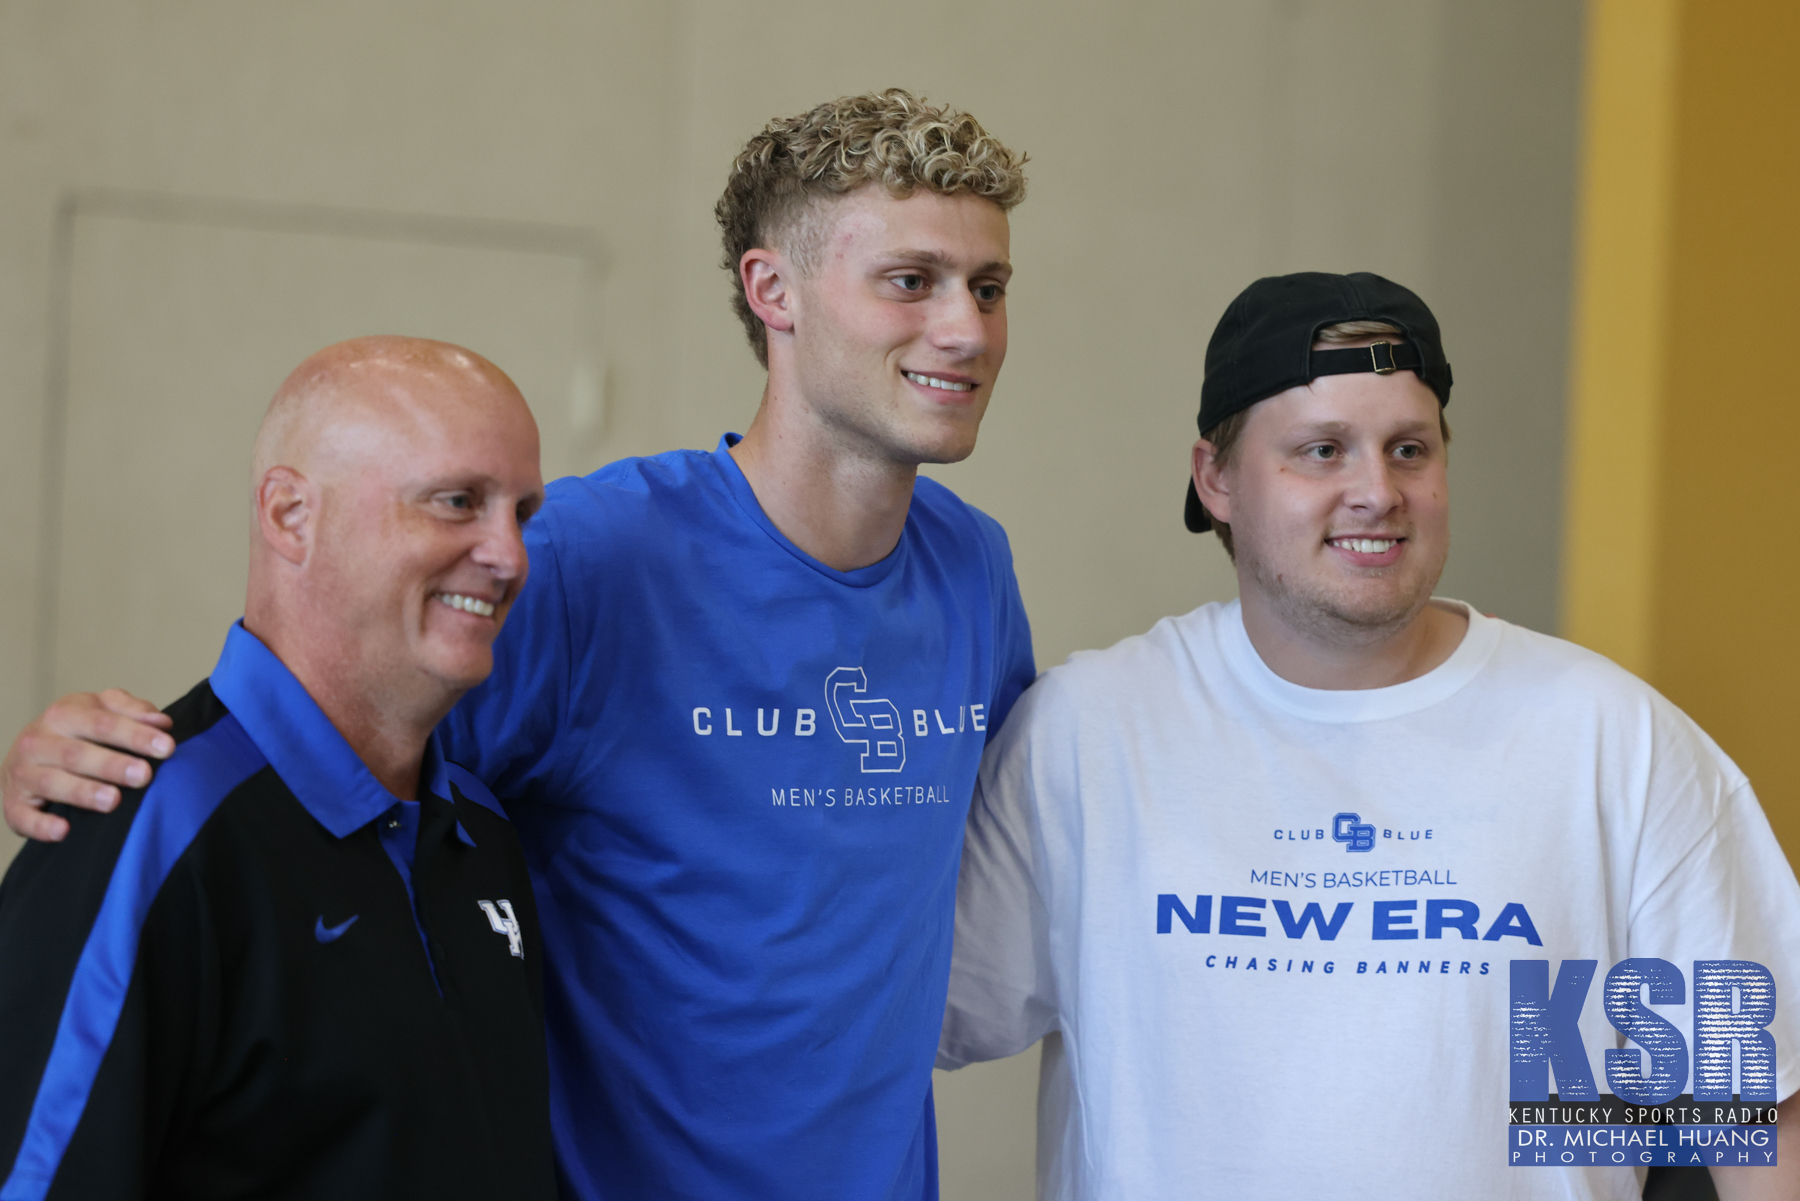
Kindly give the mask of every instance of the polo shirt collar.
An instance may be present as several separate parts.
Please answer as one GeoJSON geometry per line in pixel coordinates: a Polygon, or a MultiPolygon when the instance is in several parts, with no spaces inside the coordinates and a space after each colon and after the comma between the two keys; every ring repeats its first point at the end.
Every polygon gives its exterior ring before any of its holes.
{"type": "MultiPolygon", "coordinates": [[[[281,779],[309,813],[334,836],[341,839],[371,823],[399,802],[374,776],[287,666],[238,620],[229,631],[219,661],[209,679],[212,690],[248,734],[281,779]]],[[[427,740],[421,778],[433,794],[450,800],[452,794],[436,731],[427,740]]],[[[455,831],[464,842],[474,844],[459,822],[455,831]]]]}

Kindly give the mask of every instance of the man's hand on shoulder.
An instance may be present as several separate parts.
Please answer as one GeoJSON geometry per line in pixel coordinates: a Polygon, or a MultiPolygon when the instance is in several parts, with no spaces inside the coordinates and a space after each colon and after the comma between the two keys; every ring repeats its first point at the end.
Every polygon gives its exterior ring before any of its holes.
{"type": "Polygon", "coordinates": [[[74,693],[63,697],[21,732],[0,764],[0,797],[6,823],[17,835],[41,841],[59,841],[68,834],[69,822],[42,809],[48,801],[106,813],[118,805],[121,788],[147,785],[153,771],[148,759],[164,759],[174,752],[174,740],[166,733],[172,722],[152,704],[121,690],[110,689],[100,693],[74,693]]]}

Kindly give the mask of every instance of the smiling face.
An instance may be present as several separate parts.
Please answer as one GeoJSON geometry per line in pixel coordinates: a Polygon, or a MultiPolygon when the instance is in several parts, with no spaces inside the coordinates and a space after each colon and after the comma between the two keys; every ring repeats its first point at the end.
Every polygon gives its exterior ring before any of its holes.
{"type": "Polygon", "coordinates": [[[524,402],[508,384],[473,374],[432,374],[386,380],[387,404],[340,423],[327,434],[343,467],[322,479],[318,534],[307,567],[315,586],[331,599],[334,619],[360,661],[355,671],[379,691],[423,689],[459,693],[484,679],[492,669],[492,644],[529,571],[521,527],[542,502],[536,427],[524,402]]]}
{"type": "Polygon", "coordinates": [[[1244,604],[1264,606],[1289,629],[1326,642],[1360,641],[1404,628],[1424,609],[1443,569],[1449,546],[1447,457],[1436,396],[1414,373],[1329,375],[1262,401],[1249,409],[1245,425],[1223,471],[1200,464],[1195,481],[1208,510],[1231,525],[1244,604]]]}
{"type": "Polygon", "coordinates": [[[1010,278],[1008,218],[994,202],[970,195],[947,196],[922,189],[899,201],[870,184],[840,199],[821,202],[808,219],[822,223],[815,244],[796,258],[802,265],[793,282],[792,328],[774,336],[790,343],[772,354],[790,353],[798,400],[829,437],[858,453],[893,463],[956,462],[970,454],[1008,343],[1004,292],[1010,278]]]}
{"type": "Polygon", "coordinates": [[[491,672],[493,642],[529,570],[521,527],[542,502],[536,423],[514,385],[496,366],[462,348],[421,339],[377,336],[322,349],[296,369],[272,401],[256,442],[253,471],[255,518],[245,625],[276,652],[357,746],[357,731],[378,725],[416,726],[421,739],[460,695],[491,672]]]}

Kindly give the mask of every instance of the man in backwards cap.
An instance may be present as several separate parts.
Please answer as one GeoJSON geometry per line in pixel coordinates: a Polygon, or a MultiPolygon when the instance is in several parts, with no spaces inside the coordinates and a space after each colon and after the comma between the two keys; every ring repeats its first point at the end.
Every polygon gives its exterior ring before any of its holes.
{"type": "Polygon", "coordinates": [[[1779,1167],[1760,1167],[1774,1140],[1744,1158],[1655,1140],[1534,1155],[1512,1145],[1509,1108],[1529,1101],[1691,1103],[1691,1095],[1771,1110],[1800,1086],[1800,1009],[1773,1006],[1800,986],[1800,892],[1744,776],[1690,720],[1647,686],[1597,655],[1431,595],[1449,551],[1446,405],[1452,382],[1433,315],[1413,293],[1377,276],[1309,273],[1257,281],[1230,305],[1210,342],[1186,514],[1190,530],[1215,529],[1234,558],[1241,599],[1207,605],[1103,651],[1077,655],[1029,689],[985,758],[965,850],[942,1068],[1012,1054],[1047,1034],[1039,1127],[1043,1197],[1637,1197],[1644,1163],[1707,1164],[1725,1196],[1795,1195],[1800,1146],[1785,1138],[1779,1167]],[[1689,1051],[1693,999],[1721,998],[1729,1037],[1689,1051]],[[1615,1021],[1653,1054],[1625,1050],[1615,1021]]]}

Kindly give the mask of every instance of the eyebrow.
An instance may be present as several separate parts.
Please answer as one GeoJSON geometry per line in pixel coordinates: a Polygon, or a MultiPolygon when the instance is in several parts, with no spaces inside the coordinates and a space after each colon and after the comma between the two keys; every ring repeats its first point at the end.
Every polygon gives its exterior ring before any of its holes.
{"type": "MultiPolygon", "coordinates": [[[[954,265],[951,256],[941,251],[924,249],[898,249],[886,252],[881,256],[884,260],[899,264],[914,264],[938,267],[950,267],[954,265]]],[[[970,274],[977,275],[1012,271],[1011,263],[992,261],[974,269],[970,274]]]]}
{"type": "MultiPolygon", "coordinates": [[[[1302,425],[1291,432],[1297,436],[1312,436],[1324,434],[1337,435],[1355,431],[1353,426],[1350,422],[1336,421],[1323,421],[1302,425]]],[[[1432,429],[1435,423],[1420,419],[1407,422],[1390,431],[1388,437],[1432,429]]]]}
{"type": "Polygon", "coordinates": [[[447,490],[464,490],[476,487],[491,487],[499,482],[493,475],[479,472],[451,472],[412,481],[410,485],[422,494],[447,490]]]}

